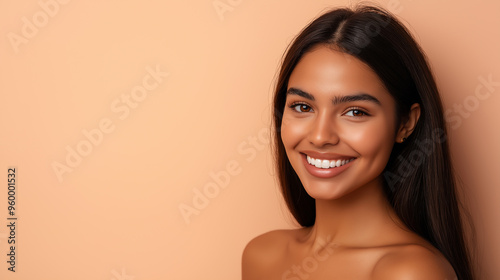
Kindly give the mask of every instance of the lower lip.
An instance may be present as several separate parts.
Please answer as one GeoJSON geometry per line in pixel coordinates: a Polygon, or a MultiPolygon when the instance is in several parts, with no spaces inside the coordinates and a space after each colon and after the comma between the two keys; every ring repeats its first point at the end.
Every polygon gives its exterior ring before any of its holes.
{"type": "Polygon", "coordinates": [[[339,167],[325,169],[321,168],[318,168],[313,165],[310,165],[307,161],[307,157],[305,154],[301,154],[306,170],[312,175],[321,178],[331,178],[345,171],[346,169],[350,167],[351,163],[355,161],[355,159],[346,164],[343,165],[339,167]]]}

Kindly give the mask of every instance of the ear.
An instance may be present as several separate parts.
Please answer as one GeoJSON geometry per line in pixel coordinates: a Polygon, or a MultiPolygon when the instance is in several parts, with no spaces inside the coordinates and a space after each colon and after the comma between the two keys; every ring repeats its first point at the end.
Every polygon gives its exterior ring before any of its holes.
{"type": "Polygon", "coordinates": [[[403,138],[408,138],[411,134],[415,128],[420,116],[421,111],[419,103],[415,103],[411,106],[409,114],[405,120],[404,118],[397,132],[395,141],[399,143],[405,142],[403,138]]]}

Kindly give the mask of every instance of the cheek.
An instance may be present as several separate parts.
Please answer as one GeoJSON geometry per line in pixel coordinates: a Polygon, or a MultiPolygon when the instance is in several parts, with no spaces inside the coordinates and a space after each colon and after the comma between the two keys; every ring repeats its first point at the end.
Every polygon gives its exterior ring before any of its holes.
{"type": "MultiPolygon", "coordinates": [[[[350,146],[359,153],[360,156],[366,159],[370,159],[375,164],[385,167],[394,143],[394,133],[392,125],[388,125],[389,120],[381,119],[380,121],[368,123],[364,127],[350,130],[346,135],[350,146]]],[[[381,169],[378,165],[377,169],[381,169]]]]}
{"type": "Polygon", "coordinates": [[[289,117],[286,111],[283,116],[281,127],[281,138],[284,145],[286,149],[290,149],[294,147],[299,143],[301,138],[303,137],[306,132],[306,126],[300,122],[289,117]]]}

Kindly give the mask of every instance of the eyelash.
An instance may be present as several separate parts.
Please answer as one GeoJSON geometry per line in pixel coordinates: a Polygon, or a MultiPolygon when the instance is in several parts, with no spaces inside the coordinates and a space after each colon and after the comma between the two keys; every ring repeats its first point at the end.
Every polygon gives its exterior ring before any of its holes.
{"type": "MultiPolygon", "coordinates": [[[[293,110],[298,113],[306,113],[309,111],[305,112],[300,112],[295,109],[298,106],[306,106],[311,110],[312,110],[311,106],[308,105],[308,104],[301,102],[293,102],[289,107],[293,110]]],[[[370,116],[370,115],[360,108],[358,107],[352,107],[345,113],[353,111],[358,111],[364,115],[362,116],[351,116],[349,117],[354,117],[356,118],[370,116]]]]}

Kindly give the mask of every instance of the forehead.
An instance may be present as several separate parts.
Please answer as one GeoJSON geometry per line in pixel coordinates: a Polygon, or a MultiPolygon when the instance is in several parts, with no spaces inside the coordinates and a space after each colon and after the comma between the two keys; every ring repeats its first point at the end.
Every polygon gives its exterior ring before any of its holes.
{"type": "Polygon", "coordinates": [[[380,99],[392,99],[379,77],[370,67],[358,59],[351,55],[334,50],[325,46],[318,46],[303,55],[301,59],[292,72],[289,80],[288,87],[297,87],[314,95],[323,94],[327,94],[331,97],[339,94],[343,95],[358,92],[365,92],[376,96],[380,99]]]}

